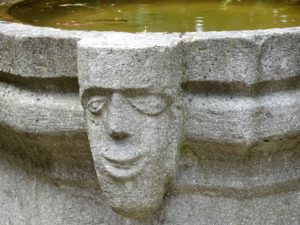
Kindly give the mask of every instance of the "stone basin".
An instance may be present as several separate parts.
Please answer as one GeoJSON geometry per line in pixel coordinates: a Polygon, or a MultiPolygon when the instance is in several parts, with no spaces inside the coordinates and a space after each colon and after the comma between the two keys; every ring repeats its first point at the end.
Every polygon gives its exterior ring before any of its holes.
{"type": "MultiPolygon", "coordinates": [[[[300,27],[251,31],[166,33],[141,33],[70,31],[38,27],[2,21],[0,25],[0,170],[2,181],[0,187],[0,219],[5,224],[125,224],[300,224],[300,31],[300,27]],[[84,111],[81,105],[82,89],[85,85],[85,75],[102,73],[107,74],[135,74],[137,78],[141,72],[130,63],[142,62],[147,73],[157,74],[165,68],[146,59],[158,55],[170,74],[178,74],[174,82],[179,85],[180,104],[178,108],[183,111],[183,118],[180,153],[175,176],[168,183],[160,207],[147,214],[112,210],[99,184],[98,157],[90,148],[84,111]],[[112,58],[101,57],[103,49],[112,53],[112,58]],[[137,58],[122,57],[132,53],[138,54],[137,58]],[[169,69],[168,64],[176,66],[176,70],[169,69]]],[[[106,84],[123,90],[122,78],[109,80],[105,75],[106,84]]],[[[143,202],[143,196],[136,195],[132,200],[143,202]]],[[[142,81],[128,80],[134,85],[143,85],[142,81]]]]}

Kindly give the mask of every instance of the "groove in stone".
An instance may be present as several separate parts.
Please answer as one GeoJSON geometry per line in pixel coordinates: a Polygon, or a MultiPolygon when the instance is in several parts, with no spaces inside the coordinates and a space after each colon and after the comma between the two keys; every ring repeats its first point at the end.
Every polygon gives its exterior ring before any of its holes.
{"type": "Polygon", "coordinates": [[[0,82],[5,83],[16,86],[16,87],[24,89],[33,91],[48,92],[60,92],[69,93],[67,92],[75,93],[79,93],[79,87],[77,78],[71,77],[46,78],[30,77],[23,77],[19,75],[15,75],[3,72],[0,72],[0,82]]]}
{"type": "Polygon", "coordinates": [[[300,190],[300,178],[298,179],[281,183],[271,186],[263,186],[251,188],[240,189],[224,187],[218,187],[196,186],[179,186],[171,188],[168,193],[171,194],[196,193],[213,197],[225,197],[240,200],[259,198],[271,195],[274,195],[282,193],[294,192],[300,190]]]}
{"type": "Polygon", "coordinates": [[[300,89],[300,73],[298,76],[290,77],[280,80],[276,80],[264,81],[256,83],[250,85],[242,82],[230,82],[208,81],[210,80],[204,81],[189,81],[182,83],[183,90],[189,93],[194,94],[214,95],[218,95],[241,96],[252,97],[266,94],[278,91],[288,91],[300,89]]]}

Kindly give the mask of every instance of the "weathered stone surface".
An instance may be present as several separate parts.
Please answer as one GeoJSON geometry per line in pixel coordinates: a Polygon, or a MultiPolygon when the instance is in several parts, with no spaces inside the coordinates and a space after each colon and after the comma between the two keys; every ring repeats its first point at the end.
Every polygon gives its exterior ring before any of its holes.
{"type": "Polygon", "coordinates": [[[200,35],[196,33],[188,33],[183,36],[186,74],[187,76],[187,81],[202,81],[237,82],[244,83],[249,85],[258,82],[285,79],[291,77],[298,76],[300,72],[299,37],[299,28],[290,28],[288,29],[276,29],[257,31],[225,32],[209,32],[200,35]]]}
{"type": "Polygon", "coordinates": [[[248,153],[244,154],[239,153],[244,146],[242,145],[232,146],[224,144],[217,144],[213,142],[199,142],[198,145],[191,145],[182,152],[181,158],[178,167],[177,174],[170,187],[170,193],[188,193],[195,192],[214,196],[218,196],[241,199],[259,197],[270,194],[277,194],[284,191],[293,191],[299,188],[300,165],[299,161],[300,157],[299,148],[299,137],[294,137],[283,140],[263,142],[246,149],[248,153]]]}
{"type": "Polygon", "coordinates": [[[258,65],[259,47],[253,37],[228,37],[213,38],[215,37],[207,38],[197,37],[197,35],[185,35],[184,49],[185,71],[188,81],[207,81],[205,80],[224,82],[236,82],[255,83],[258,65]]]}
{"type": "Polygon", "coordinates": [[[248,145],[264,139],[283,136],[294,133],[298,133],[300,129],[300,91],[291,91],[289,92],[277,92],[257,97],[234,97],[217,95],[213,96],[195,95],[189,95],[187,98],[187,104],[186,137],[190,139],[201,139],[206,141],[210,141],[224,143],[234,143],[248,145]]]}
{"type": "Polygon", "coordinates": [[[1,224],[11,224],[26,225],[30,224],[61,225],[92,225],[96,224],[109,225],[154,225],[158,224],[165,225],[172,225],[219,224],[243,224],[250,225],[255,224],[262,225],[267,224],[269,225],[278,224],[294,225],[300,223],[299,209],[299,191],[284,192],[273,195],[266,195],[259,198],[241,199],[237,199],[225,197],[218,197],[204,193],[205,194],[197,193],[173,194],[166,197],[160,213],[146,220],[139,221],[130,219],[117,215],[106,205],[99,188],[80,188],[72,186],[62,185],[55,185],[42,178],[28,173],[11,163],[1,160],[0,167],[0,174],[2,179],[0,195],[1,217],[1,224]]]}
{"type": "MultiPolygon", "coordinates": [[[[299,91],[292,91],[286,92],[282,91],[256,97],[241,97],[219,96],[211,96],[188,94],[185,99],[187,108],[186,115],[185,135],[187,139],[194,139],[207,140],[230,143],[251,144],[264,139],[269,138],[295,134],[299,132],[299,120],[300,111],[299,91]]],[[[43,93],[17,88],[11,85],[1,84],[0,94],[2,97],[0,100],[0,120],[2,124],[8,125],[14,129],[24,132],[47,133],[72,132],[76,133],[81,132],[85,132],[85,124],[79,98],[76,94],[43,93]]]]}
{"type": "Polygon", "coordinates": [[[154,92],[167,92],[166,94],[172,95],[174,90],[179,88],[182,78],[181,55],[181,48],[176,47],[180,42],[179,36],[175,34],[164,35],[160,34],[131,34],[109,33],[104,34],[89,38],[85,38],[79,42],[78,57],[78,68],[82,71],[78,71],[80,87],[85,89],[101,86],[102,88],[113,89],[119,89],[119,90],[131,88],[133,89],[152,88],[154,92]],[[80,73],[84,73],[85,77],[81,78],[80,73]]]}
{"type": "Polygon", "coordinates": [[[11,85],[0,83],[0,94],[2,97],[0,100],[0,123],[11,127],[16,130],[20,130],[24,132],[47,133],[78,132],[85,132],[85,122],[83,118],[83,113],[78,95],[74,94],[48,93],[43,93],[27,90],[17,88],[11,85]]]}
{"type": "Polygon", "coordinates": [[[176,169],[177,159],[182,133],[182,99],[180,87],[182,77],[180,49],[177,42],[173,43],[171,34],[168,39],[148,39],[149,35],[120,35],[108,35],[110,44],[105,44],[108,40],[104,37],[93,39],[84,39],[78,43],[78,72],[81,98],[87,123],[87,130],[96,171],[103,193],[112,209],[124,216],[136,218],[143,218],[152,214],[158,210],[162,201],[167,183],[173,178],[176,169]]]}
{"type": "Polygon", "coordinates": [[[277,29],[256,31],[173,34],[131,34],[111,32],[72,32],[5,23],[0,23],[0,174],[2,180],[0,187],[0,224],[25,225],[30,224],[133,224],[237,224],[281,224],[294,225],[300,223],[299,193],[300,185],[300,144],[299,140],[300,124],[300,58],[299,54],[300,28],[277,29]],[[150,153],[150,162],[143,169],[143,175],[122,186],[124,179],[113,179],[101,169],[101,155],[104,149],[112,149],[116,160],[126,156],[122,150],[144,150],[143,154],[150,153]],[[164,108],[160,97],[167,95],[169,105],[160,113],[160,107],[164,108]],[[180,160],[176,161],[181,135],[183,141],[180,160]],[[136,220],[121,216],[112,211],[109,206],[119,213],[128,217],[150,217],[136,220]],[[139,104],[144,101],[145,93],[149,93],[148,103],[141,109],[139,104]],[[155,103],[157,107],[155,112],[150,106],[155,103]],[[149,201],[156,192],[155,201],[149,201]],[[185,123],[181,125],[181,112],[185,123]],[[103,97],[109,101],[102,103],[103,97]],[[80,105],[80,97],[85,110],[80,105]],[[162,200],[161,208],[156,212],[162,200]],[[118,128],[118,132],[111,131],[118,128]]]}
{"type": "Polygon", "coordinates": [[[197,224],[202,225],[213,224],[217,225],[226,224],[255,224],[259,225],[268,224],[272,225],[287,224],[293,225],[295,224],[299,224],[300,220],[299,213],[299,192],[291,192],[289,193],[282,193],[276,196],[267,196],[246,200],[237,200],[228,198],[216,197],[210,197],[206,195],[192,194],[176,196],[172,196],[169,201],[166,201],[167,207],[167,211],[165,215],[165,222],[161,224],[176,225],[184,224],[191,225],[197,224]]]}
{"type": "Polygon", "coordinates": [[[272,35],[262,42],[261,47],[261,52],[260,69],[261,73],[259,77],[258,76],[258,81],[267,80],[279,80],[289,78],[287,77],[299,76],[300,72],[300,33],[291,33],[287,32],[287,33],[280,35],[272,35]]]}
{"type": "Polygon", "coordinates": [[[80,37],[80,32],[73,32],[69,33],[64,31],[60,31],[48,28],[47,29],[43,28],[33,29],[29,26],[15,24],[10,24],[0,23],[0,53],[1,51],[0,60],[0,71],[22,76],[27,77],[38,77],[42,78],[53,77],[69,77],[76,76],[77,72],[76,55],[76,44],[80,37]]]}

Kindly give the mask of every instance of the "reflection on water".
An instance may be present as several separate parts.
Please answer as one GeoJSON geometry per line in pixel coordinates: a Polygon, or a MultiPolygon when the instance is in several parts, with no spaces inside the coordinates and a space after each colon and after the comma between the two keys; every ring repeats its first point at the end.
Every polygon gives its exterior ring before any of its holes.
{"type": "Polygon", "coordinates": [[[27,2],[17,4],[9,10],[9,14],[25,23],[41,26],[48,26],[67,29],[111,31],[146,32],[144,31],[155,32],[215,31],[228,30],[264,29],[271,28],[279,28],[296,26],[300,26],[300,1],[296,0],[224,0],[222,1],[212,0],[111,0],[42,0],[31,3],[27,2]]]}
{"type": "Polygon", "coordinates": [[[195,18],[195,31],[199,32],[203,31],[203,17],[199,17],[201,16],[195,18]]]}

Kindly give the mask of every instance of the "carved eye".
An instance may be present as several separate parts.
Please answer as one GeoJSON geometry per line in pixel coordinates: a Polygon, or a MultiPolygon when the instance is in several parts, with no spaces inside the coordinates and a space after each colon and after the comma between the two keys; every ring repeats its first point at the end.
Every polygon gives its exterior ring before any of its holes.
{"type": "Polygon", "coordinates": [[[131,97],[127,97],[127,98],[131,105],[135,108],[140,112],[147,115],[154,116],[159,114],[167,107],[167,103],[165,99],[163,97],[154,95],[151,95],[147,96],[143,96],[131,97]]]}
{"type": "Polygon", "coordinates": [[[87,104],[87,107],[90,112],[96,115],[102,114],[101,113],[101,111],[107,100],[106,98],[102,97],[94,97],[90,99],[87,104]]]}

